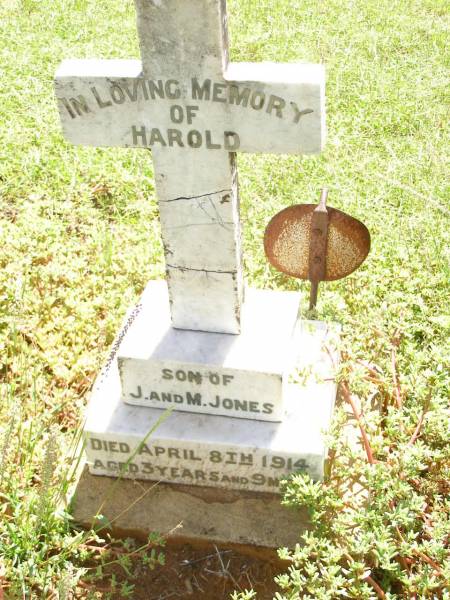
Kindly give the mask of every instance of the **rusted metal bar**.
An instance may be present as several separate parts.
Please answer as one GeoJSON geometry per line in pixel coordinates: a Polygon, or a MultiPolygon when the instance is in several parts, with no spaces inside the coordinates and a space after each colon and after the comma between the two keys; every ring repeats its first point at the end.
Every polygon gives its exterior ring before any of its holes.
{"type": "Polygon", "coordinates": [[[311,282],[310,301],[309,309],[311,310],[316,306],[317,300],[319,282],[325,280],[326,266],[327,243],[328,233],[329,217],[326,205],[328,195],[328,191],[325,187],[322,191],[319,203],[312,213],[309,252],[309,265],[308,278],[311,282]]]}

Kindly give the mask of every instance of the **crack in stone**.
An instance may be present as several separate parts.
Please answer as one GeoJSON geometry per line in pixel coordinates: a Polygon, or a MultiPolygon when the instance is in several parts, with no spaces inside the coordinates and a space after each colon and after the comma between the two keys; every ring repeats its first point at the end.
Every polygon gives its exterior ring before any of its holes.
{"type": "Polygon", "coordinates": [[[234,270],[228,271],[224,270],[220,270],[200,269],[195,268],[166,264],[167,269],[168,268],[177,269],[184,271],[191,271],[208,273],[225,274],[236,275],[238,271],[234,270]]]}
{"type": "Polygon", "coordinates": [[[236,225],[232,222],[227,222],[223,221],[220,223],[215,220],[209,223],[194,223],[172,226],[166,226],[165,229],[168,230],[172,230],[183,229],[192,227],[211,226],[219,226],[227,230],[232,230],[232,227],[228,227],[236,225]]]}
{"type": "Polygon", "coordinates": [[[189,197],[179,197],[167,200],[163,200],[163,202],[168,202],[166,203],[182,200],[188,200],[201,198],[217,194],[221,194],[222,193],[227,192],[231,194],[232,190],[230,189],[225,189],[217,191],[200,195],[197,195],[189,197]]]}
{"type": "Polygon", "coordinates": [[[197,202],[197,204],[201,211],[210,219],[214,222],[216,222],[221,226],[226,229],[225,224],[216,207],[213,200],[209,196],[207,201],[204,200],[197,202]],[[205,207],[205,202],[210,205],[214,214],[213,216],[209,214],[205,207]]]}

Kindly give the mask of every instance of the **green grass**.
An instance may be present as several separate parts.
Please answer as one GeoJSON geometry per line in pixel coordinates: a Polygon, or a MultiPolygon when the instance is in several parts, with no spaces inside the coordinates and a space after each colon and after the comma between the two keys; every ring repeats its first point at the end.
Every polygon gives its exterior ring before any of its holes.
{"type": "MultiPolygon", "coordinates": [[[[0,419],[3,474],[0,490],[0,549],[16,540],[23,552],[17,560],[0,558],[0,576],[22,590],[23,597],[30,598],[33,576],[45,572],[48,586],[56,574],[47,565],[56,548],[72,535],[64,517],[46,516],[45,546],[34,547],[31,528],[51,430],[62,457],[80,423],[86,396],[127,307],[136,300],[148,279],[163,277],[164,267],[150,153],[146,151],[73,147],[62,139],[53,91],[53,74],[62,58],[139,56],[132,1],[44,0],[3,0],[0,7],[0,379],[0,419]],[[20,526],[11,533],[12,514],[20,526]]],[[[398,330],[403,334],[399,354],[401,382],[407,400],[405,411],[417,411],[423,387],[428,386],[435,402],[442,403],[448,391],[445,367],[449,326],[449,211],[446,154],[448,143],[446,81],[447,4],[440,0],[347,0],[307,1],[229,0],[232,61],[319,61],[326,64],[328,141],[325,151],[317,157],[239,156],[246,279],[252,285],[276,289],[307,289],[305,285],[271,270],[263,255],[262,238],[265,225],[274,213],[291,203],[316,201],[321,187],[330,187],[329,203],[364,221],[372,234],[372,251],[363,267],[344,281],[322,285],[318,309],[323,318],[343,322],[343,347],[348,356],[374,364],[385,375],[389,370],[389,350],[385,342],[398,330]]],[[[45,485],[56,485],[64,466],[60,457],[55,464],[55,477],[45,485]]],[[[74,565],[82,560],[73,552],[74,565]]]]}

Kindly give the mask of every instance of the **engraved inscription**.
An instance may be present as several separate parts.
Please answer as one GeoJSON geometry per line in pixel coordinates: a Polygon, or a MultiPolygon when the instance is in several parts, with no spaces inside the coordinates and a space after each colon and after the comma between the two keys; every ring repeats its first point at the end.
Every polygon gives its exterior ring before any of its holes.
{"type": "Polygon", "coordinates": [[[179,482],[218,485],[230,487],[265,489],[277,491],[280,479],[293,472],[308,470],[310,466],[306,460],[298,456],[270,454],[256,450],[226,450],[205,444],[197,448],[183,447],[178,443],[158,441],[154,443],[146,442],[134,447],[128,442],[97,437],[90,437],[88,441],[88,452],[94,469],[114,474],[121,473],[126,475],[151,479],[160,479],[179,482]]]}
{"type": "Polygon", "coordinates": [[[250,418],[256,414],[265,415],[273,415],[275,411],[275,404],[271,400],[271,393],[261,396],[262,390],[250,387],[247,379],[242,379],[242,375],[222,372],[181,367],[170,368],[165,367],[138,374],[124,386],[124,399],[136,404],[146,404],[161,408],[165,408],[171,405],[175,408],[183,410],[194,410],[199,413],[200,408],[207,412],[222,414],[231,413],[239,413],[235,416],[245,416],[246,412],[250,418]],[[242,399],[242,390],[247,391],[242,399]]]}
{"type": "Polygon", "coordinates": [[[236,398],[223,397],[216,394],[212,400],[208,400],[199,393],[188,391],[184,393],[175,393],[151,390],[146,392],[141,385],[137,385],[136,390],[129,393],[129,397],[135,400],[145,399],[151,403],[155,403],[163,405],[167,403],[172,404],[190,406],[198,406],[209,407],[215,409],[223,409],[227,410],[253,413],[272,414],[274,410],[274,405],[269,402],[260,403],[256,401],[241,400],[236,398]]]}
{"type": "Polygon", "coordinates": [[[175,370],[167,368],[163,368],[162,371],[162,378],[166,380],[171,380],[175,379],[179,381],[186,381],[201,384],[205,379],[214,385],[221,385],[227,386],[234,378],[234,376],[229,374],[221,374],[214,372],[210,372],[203,374],[199,371],[186,370],[180,369],[175,370]]]}
{"type": "MultiPolygon", "coordinates": [[[[230,105],[264,113],[272,117],[289,120],[294,124],[298,124],[301,118],[315,111],[309,107],[301,108],[293,101],[288,102],[285,98],[256,89],[234,83],[226,83],[214,82],[210,79],[199,80],[193,77],[188,90],[178,81],[174,79],[161,80],[151,80],[140,77],[131,81],[123,80],[111,81],[108,89],[100,91],[94,86],[90,87],[92,98],[81,95],[69,98],[63,97],[60,100],[71,118],[81,117],[97,108],[104,109],[116,105],[139,102],[151,102],[161,100],[192,100],[204,103],[210,102],[230,105]]],[[[169,107],[171,121],[175,123],[181,123],[185,121],[191,125],[196,114],[201,109],[200,105],[189,105],[184,107],[180,104],[175,104],[169,107]]]]}
{"type": "Polygon", "coordinates": [[[144,125],[139,126],[133,125],[131,129],[132,146],[151,147],[158,144],[161,147],[175,147],[173,146],[196,148],[205,147],[208,149],[224,149],[230,152],[238,151],[240,144],[240,140],[239,135],[235,132],[225,131],[221,139],[213,139],[212,134],[210,130],[200,131],[194,129],[185,133],[180,130],[170,128],[162,131],[157,128],[147,129],[144,125]]]}

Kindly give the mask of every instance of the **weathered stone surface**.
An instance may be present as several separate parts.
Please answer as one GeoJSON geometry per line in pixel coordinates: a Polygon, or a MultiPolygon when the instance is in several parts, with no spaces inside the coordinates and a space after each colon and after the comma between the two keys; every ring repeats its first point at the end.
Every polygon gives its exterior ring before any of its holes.
{"type": "Polygon", "coordinates": [[[206,74],[193,76],[188,67],[180,80],[171,79],[171,74],[168,70],[162,80],[143,75],[143,63],[131,60],[69,59],[62,62],[56,74],[56,93],[64,133],[72,143],[85,145],[148,148],[170,152],[174,149],[183,148],[205,149],[214,155],[231,152],[290,154],[316,153],[322,150],[325,139],[324,110],[324,68],[320,65],[297,63],[284,64],[266,63],[255,65],[248,63],[231,63],[220,79],[214,80],[206,74]],[[277,110],[275,98],[284,107],[277,110]],[[185,106],[191,107],[189,117],[185,106]],[[184,107],[182,111],[172,107],[184,107]],[[188,134],[194,130],[200,134],[188,134]]]}
{"type": "Polygon", "coordinates": [[[324,103],[324,73],[321,65],[228,63],[226,3],[222,0],[136,0],[142,62],[129,60],[69,60],[62,63],[56,75],[56,92],[64,133],[75,144],[152,148],[161,218],[174,327],[239,334],[243,288],[238,195],[234,164],[234,152],[311,153],[321,151],[325,138],[324,103]]]}
{"type": "MultiPolygon", "coordinates": [[[[167,289],[165,281],[152,281],[148,285],[140,301],[140,311],[127,332],[118,351],[118,357],[123,401],[131,404],[195,412],[272,421],[281,421],[284,415],[283,391],[288,375],[295,365],[297,349],[310,342],[294,337],[300,295],[292,292],[279,292],[248,289],[242,317],[243,321],[242,333],[238,336],[216,333],[176,330],[171,327],[167,289]]],[[[316,333],[323,341],[326,331],[317,327],[316,333]]]]}
{"type": "Polygon", "coordinates": [[[184,485],[136,481],[124,479],[118,481],[108,477],[98,477],[91,475],[86,468],[82,473],[71,502],[74,519],[77,523],[90,528],[96,514],[101,514],[111,523],[112,531],[117,535],[146,539],[149,533],[155,531],[169,535],[169,539],[185,539],[195,541],[214,541],[223,543],[246,544],[274,548],[293,545],[298,542],[302,533],[310,527],[305,509],[292,510],[281,506],[279,495],[227,490],[184,485]]]}
{"type": "Polygon", "coordinates": [[[234,333],[240,332],[240,315],[243,292],[238,198],[234,155],[226,153],[215,154],[205,149],[173,149],[169,151],[153,151],[156,185],[159,201],[163,241],[165,250],[167,279],[169,287],[173,323],[177,328],[234,333]]]}
{"type": "MultiPolygon", "coordinates": [[[[119,375],[114,361],[96,383],[90,402],[85,426],[86,452],[92,474],[116,475],[120,472],[126,477],[235,489],[277,492],[280,478],[291,472],[304,470],[317,480],[323,477],[326,448],[322,433],[329,426],[336,390],[332,379],[321,380],[316,371],[312,374],[302,371],[303,383],[287,384],[286,389],[286,418],[280,423],[180,412],[166,413],[160,409],[129,405],[121,402],[119,375]]],[[[318,344],[314,332],[317,324],[306,324],[313,328],[312,343],[305,349],[304,358],[312,361],[321,351],[323,339],[318,344]]],[[[323,375],[330,372],[324,369],[323,375]]]]}

